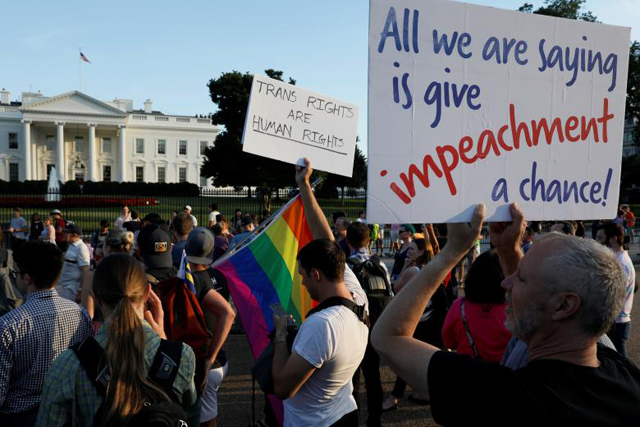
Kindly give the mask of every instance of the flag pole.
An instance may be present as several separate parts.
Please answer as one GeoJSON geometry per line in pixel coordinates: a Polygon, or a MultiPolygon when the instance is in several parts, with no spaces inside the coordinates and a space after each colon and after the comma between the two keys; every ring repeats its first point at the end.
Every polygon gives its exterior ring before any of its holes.
{"type": "Polygon", "coordinates": [[[81,47],[79,47],[79,53],[78,57],[79,65],[79,90],[81,93],[82,89],[82,63],[80,53],[81,55],[81,47]]]}

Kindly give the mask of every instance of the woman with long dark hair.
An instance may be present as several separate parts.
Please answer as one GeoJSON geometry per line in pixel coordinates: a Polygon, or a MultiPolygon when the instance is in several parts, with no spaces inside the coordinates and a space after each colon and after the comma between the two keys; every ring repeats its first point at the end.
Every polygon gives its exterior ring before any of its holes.
{"type": "Polygon", "coordinates": [[[183,343],[177,374],[169,391],[148,379],[148,371],[165,336],[163,326],[163,312],[159,298],[153,293],[146,280],[144,267],[130,255],[119,253],[106,257],[98,266],[94,274],[93,287],[97,303],[104,314],[105,322],[94,339],[103,350],[103,356],[108,370],[105,399],[102,398],[73,350],[67,350],[54,361],[46,376],[37,425],[50,426],[64,425],[101,426],[114,426],[126,424],[146,406],[168,404],[171,397],[187,410],[195,401],[196,395],[194,381],[195,357],[191,348],[183,343]]]}
{"type": "Polygon", "coordinates": [[[458,354],[464,354],[487,361],[499,363],[511,336],[505,325],[507,304],[505,297],[506,291],[501,285],[504,277],[496,250],[490,250],[481,254],[471,266],[465,282],[465,296],[456,300],[447,314],[442,332],[443,342],[446,348],[457,351],[458,354]]]}

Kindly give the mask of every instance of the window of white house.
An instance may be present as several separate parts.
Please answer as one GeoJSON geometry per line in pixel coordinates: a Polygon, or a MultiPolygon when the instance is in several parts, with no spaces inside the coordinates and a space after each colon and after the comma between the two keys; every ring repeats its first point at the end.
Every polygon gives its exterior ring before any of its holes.
{"type": "Polygon", "coordinates": [[[200,155],[205,155],[206,150],[208,142],[206,141],[200,141],[200,155]]]}
{"type": "Polygon", "coordinates": [[[187,168],[185,167],[180,167],[179,170],[179,183],[183,183],[187,182],[187,168]]]}
{"type": "Polygon", "coordinates": [[[179,155],[187,155],[187,141],[185,140],[179,140],[179,155]]]}
{"type": "Polygon", "coordinates": [[[74,142],[75,143],[74,148],[75,152],[83,152],[85,151],[84,146],[84,141],[83,137],[77,136],[76,135],[74,142]]]}
{"type": "Polygon", "coordinates": [[[135,176],[136,182],[144,182],[144,167],[142,166],[136,166],[135,171],[135,176]]]}
{"type": "Polygon", "coordinates": [[[46,151],[54,151],[55,149],[55,139],[54,135],[46,135],[45,144],[46,147],[46,151]]]}
{"type": "Polygon", "coordinates": [[[138,154],[144,154],[144,139],[137,138],[135,141],[136,142],[135,147],[135,153],[138,154]]]}
{"type": "Polygon", "coordinates": [[[202,177],[201,175],[200,180],[200,186],[202,187],[206,187],[208,183],[208,178],[206,177],[202,177]]]}
{"type": "Polygon", "coordinates": [[[19,179],[19,164],[17,163],[9,163],[9,181],[18,181],[19,179]]]}
{"type": "Polygon", "coordinates": [[[164,167],[158,167],[157,172],[157,182],[160,183],[166,183],[166,168],[164,167]]]}
{"type": "Polygon", "coordinates": [[[102,152],[105,153],[111,153],[112,146],[111,143],[111,138],[103,138],[102,141],[102,152]]]}
{"type": "Polygon", "coordinates": [[[162,155],[166,154],[166,140],[164,139],[159,139],[157,142],[157,154],[162,155]]]}
{"type": "Polygon", "coordinates": [[[9,132],[8,135],[9,145],[9,149],[18,149],[18,135],[17,133],[9,132]]]}
{"type": "Polygon", "coordinates": [[[104,165],[103,168],[103,181],[106,182],[111,182],[111,166],[109,165],[104,165]]]}
{"type": "Polygon", "coordinates": [[[46,167],[47,180],[49,180],[51,172],[51,170],[56,166],[53,164],[47,164],[46,167]]]}

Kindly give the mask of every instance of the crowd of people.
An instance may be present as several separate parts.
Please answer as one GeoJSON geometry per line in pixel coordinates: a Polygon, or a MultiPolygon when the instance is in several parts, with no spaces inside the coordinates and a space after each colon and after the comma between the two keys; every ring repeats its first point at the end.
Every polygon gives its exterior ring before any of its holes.
{"type": "MultiPolygon", "coordinates": [[[[401,406],[407,384],[414,390],[409,399],[430,407],[433,418],[442,425],[469,425],[485,419],[489,424],[558,425],[635,425],[640,417],[640,371],[627,357],[636,272],[627,251],[635,227],[633,213],[623,204],[616,219],[594,223],[591,237],[580,222],[535,223],[525,221],[523,210],[511,204],[512,222],[488,224],[491,248],[479,253],[485,208],[479,205],[470,224],[404,224],[386,225],[368,224],[364,210],[352,222],[343,211],[333,213],[330,224],[315,198],[310,184],[311,166],[307,159],[306,166],[296,168],[296,180],[313,240],[298,251],[297,260],[303,285],[318,304],[295,329],[289,316],[274,310],[270,369],[274,395],[283,400],[285,426],[357,426],[363,406],[359,393],[361,375],[366,389],[366,425],[382,426],[383,413],[401,406]],[[386,360],[397,376],[392,393],[385,397],[380,377],[381,359],[386,360]],[[393,267],[387,270],[382,255],[393,256],[393,267]]],[[[217,425],[218,391],[230,365],[223,347],[236,316],[223,274],[211,265],[226,253],[253,239],[261,221],[238,210],[228,221],[212,203],[208,219],[199,227],[190,205],[166,219],[152,213],[141,218],[126,205],[112,225],[106,218],[90,236],[56,210],[42,220],[34,214],[30,228],[17,207],[9,225],[16,293],[25,297],[0,317],[0,426],[122,425],[217,425]]],[[[266,398],[265,415],[257,425],[277,425],[273,402],[266,398]]]]}

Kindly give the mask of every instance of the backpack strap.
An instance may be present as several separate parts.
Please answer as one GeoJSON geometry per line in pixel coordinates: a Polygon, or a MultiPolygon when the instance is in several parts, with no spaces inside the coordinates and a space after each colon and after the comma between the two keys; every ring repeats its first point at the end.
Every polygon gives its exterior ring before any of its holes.
{"type": "Polygon", "coordinates": [[[366,324],[367,318],[364,305],[362,306],[357,305],[354,301],[341,297],[336,296],[334,297],[330,297],[325,300],[320,304],[313,309],[308,312],[306,317],[321,311],[327,308],[340,305],[346,307],[355,313],[360,321],[366,324]]]}
{"type": "Polygon", "coordinates": [[[109,368],[104,359],[104,350],[95,339],[94,337],[88,337],[82,342],[71,347],[79,360],[81,365],[94,386],[101,397],[105,398],[107,385],[110,378],[110,373],[109,368]]]}
{"type": "Polygon", "coordinates": [[[148,378],[163,389],[166,393],[171,392],[171,398],[173,394],[172,387],[179,370],[183,347],[183,343],[179,342],[174,342],[162,339],[148,373],[148,378]]]}

